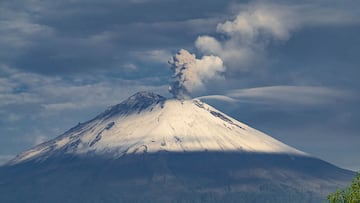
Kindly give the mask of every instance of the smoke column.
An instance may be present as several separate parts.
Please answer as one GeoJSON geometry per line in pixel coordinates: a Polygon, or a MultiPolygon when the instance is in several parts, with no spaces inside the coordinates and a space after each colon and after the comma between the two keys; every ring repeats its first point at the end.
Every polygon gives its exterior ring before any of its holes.
{"type": "Polygon", "coordinates": [[[199,36],[195,42],[195,46],[200,53],[207,55],[212,54],[221,57],[228,71],[237,72],[246,72],[263,67],[264,67],[267,62],[267,50],[270,43],[283,42],[287,40],[291,37],[291,31],[295,30],[299,25],[299,17],[295,16],[296,11],[292,8],[274,4],[254,3],[242,8],[237,16],[233,19],[217,24],[216,30],[217,36],[213,36],[205,35],[199,36]]]}
{"type": "Polygon", "coordinates": [[[169,92],[173,94],[175,98],[182,99],[188,99],[193,91],[201,90],[204,89],[204,83],[208,80],[221,77],[221,73],[225,71],[225,67],[221,58],[212,55],[208,56],[204,56],[200,59],[197,59],[195,55],[190,53],[185,49],[181,49],[169,62],[171,66],[171,70],[173,71],[172,80],[169,87],[169,92]]]}
{"type": "Polygon", "coordinates": [[[173,81],[170,83],[169,90],[176,98],[183,99],[190,98],[191,93],[204,89],[206,82],[221,77],[221,73],[225,72],[225,65],[228,71],[234,72],[241,71],[245,72],[263,66],[266,62],[266,51],[270,42],[285,41],[289,39],[291,31],[297,28],[298,24],[292,13],[292,10],[285,6],[274,5],[270,4],[250,4],[242,9],[235,18],[218,24],[216,28],[217,37],[207,35],[199,36],[195,42],[195,46],[200,53],[205,56],[197,60],[196,56],[183,49],[180,50],[169,62],[171,65],[173,81]]]}

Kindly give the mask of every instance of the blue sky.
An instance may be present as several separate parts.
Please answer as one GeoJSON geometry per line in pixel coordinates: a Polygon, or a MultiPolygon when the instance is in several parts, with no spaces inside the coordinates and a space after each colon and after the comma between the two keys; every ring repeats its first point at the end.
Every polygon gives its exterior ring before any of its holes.
{"type": "Polygon", "coordinates": [[[360,133],[360,110],[358,106],[360,99],[360,56],[360,4],[356,1],[242,1],[226,0],[222,1],[152,0],[94,1],[77,0],[53,1],[1,1],[0,6],[0,162],[4,162],[22,151],[62,133],[78,123],[90,119],[100,112],[140,90],[152,91],[171,98],[167,90],[172,75],[168,61],[181,49],[186,49],[199,58],[208,55],[219,57],[223,62],[224,70],[216,73],[216,77],[204,78],[200,87],[191,92],[193,97],[201,96],[209,103],[228,114],[288,144],[339,166],[360,171],[360,133]]]}

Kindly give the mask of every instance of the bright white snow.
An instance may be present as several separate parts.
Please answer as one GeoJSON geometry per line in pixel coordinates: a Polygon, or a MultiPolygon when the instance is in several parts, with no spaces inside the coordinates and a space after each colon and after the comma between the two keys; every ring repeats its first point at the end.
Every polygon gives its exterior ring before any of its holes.
{"type": "Polygon", "coordinates": [[[305,153],[284,144],[273,138],[242,123],[235,120],[212,107],[198,100],[180,100],[176,99],[166,100],[160,100],[157,98],[144,109],[137,109],[143,98],[149,99],[149,93],[139,93],[125,101],[135,110],[125,113],[115,113],[110,116],[103,114],[93,120],[75,128],[56,138],[19,155],[8,164],[13,164],[32,159],[37,159],[42,160],[55,154],[66,154],[83,155],[87,153],[104,154],[110,154],[116,158],[125,154],[138,153],[147,153],[163,151],[178,152],[211,151],[249,152],[282,153],[305,155],[305,153]]]}

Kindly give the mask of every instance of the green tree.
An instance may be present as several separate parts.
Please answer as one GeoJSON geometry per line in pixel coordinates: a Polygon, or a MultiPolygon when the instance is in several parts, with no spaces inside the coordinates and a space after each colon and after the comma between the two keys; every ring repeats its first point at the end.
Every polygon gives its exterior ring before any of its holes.
{"type": "Polygon", "coordinates": [[[360,172],[358,172],[356,176],[352,181],[351,185],[344,189],[338,189],[336,192],[329,194],[327,198],[330,203],[360,203],[360,172]]]}

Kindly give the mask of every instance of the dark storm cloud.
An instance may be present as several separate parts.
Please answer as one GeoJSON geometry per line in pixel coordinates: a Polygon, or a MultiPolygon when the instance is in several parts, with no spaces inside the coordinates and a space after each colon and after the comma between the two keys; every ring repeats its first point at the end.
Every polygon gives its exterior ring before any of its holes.
{"type": "MultiPolygon", "coordinates": [[[[115,69],[123,69],[124,60],[137,61],[129,53],[130,51],[160,49],[172,49],[190,45],[198,34],[210,31],[209,28],[213,29],[217,22],[212,18],[219,19],[227,6],[226,2],[207,1],[204,8],[205,1],[104,1],[100,3],[96,1],[61,1],[51,2],[33,1],[29,2],[16,1],[12,2],[4,2],[2,9],[6,11],[1,14],[3,21],[1,28],[2,36],[8,36],[0,40],[0,43],[5,45],[0,50],[0,57],[10,65],[21,69],[48,74],[57,74],[73,72],[104,71],[111,71],[115,69]],[[12,50],[10,55],[6,50],[12,50]]],[[[169,59],[164,58],[165,62],[169,59]]]]}
{"type": "MultiPolygon", "coordinates": [[[[215,33],[216,25],[227,20],[231,20],[248,5],[246,1],[206,1],[154,0],[156,1],[138,0],[116,1],[111,0],[101,1],[85,1],[81,0],[57,1],[39,1],[35,0],[26,2],[20,1],[3,1],[1,7],[1,20],[0,31],[2,35],[0,53],[1,60],[7,64],[24,70],[47,74],[59,74],[119,71],[126,77],[126,63],[132,63],[140,66],[138,59],[128,52],[159,50],[164,50],[175,53],[180,48],[193,48],[193,43],[199,35],[215,33]]],[[[295,27],[304,22],[309,25],[326,24],[341,24],[356,21],[353,14],[357,9],[352,7],[353,12],[347,12],[346,4],[339,5],[334,3],[324,7],[322,2],[312,3],[305,3],[296,6],[286,1],[283,6],[285,10],[295,11],[286,27],[295,27]]],[[[265,53],[254,52],[253,61],[263,62],[254,64],[252,66],[268,66],[267,61],[262,61],[265,56],[265,53]]],[[[150,74],[155,75],[163,70],[158,66],[150,74]]],[[[235,76],[229,72],[228,76],[235,76]]],[[[275,14],[280,10],[274,10],[275,14]]],[[[256,2],[249,5],[256,5],[256,2]]],[[[163,61],[168,61],[165,57],[163,61]]]]}
{"type": "Polygon", "coordinates": [[[70,33],[81,34],[97,33],[100,30],[107,30],[117,25],[124,25],[142,22],[152,24],[150,23],[185,21],[189,19],[209,18],[211,17],[218,16],[227,6],[226,0],[222,2],[216,1],[207,1],[203,0],[199,1],[182,1],[176,0],[162,1],[158,1],[144,1],[140,2],[128,1],[70,1],[62,1],[61,4],[54,5],[50,5],[45,9],[41,10],[43,16],[48,16],[45,18],[41,18],[37,20],[43,24],[54,25],[64,34],[70,33]],[[64,12],[57,12],[58,9],[64,12]]]}

